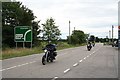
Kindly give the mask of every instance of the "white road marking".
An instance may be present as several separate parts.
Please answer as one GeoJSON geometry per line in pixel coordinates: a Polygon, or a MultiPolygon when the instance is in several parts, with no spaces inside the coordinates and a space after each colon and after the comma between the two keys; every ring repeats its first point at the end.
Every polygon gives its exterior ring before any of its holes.
{"type": "Polygon", "coordinates": [[[92,55],[91,53],[90,55],[92,55]]]}
{"type": "MultiPolygon", "coordinates": [[[[100,50],[99,49],[90,54],[88,56],[83,58],[84,59],[85,59],[96,52],[96,51],[100,50]]],[[[70,68],[67,69],[63,72],[66,73],[71,70],[70,69],[70,68]]],[[[78,65],[78,63],[76,63],[72,66],[74,67],[78,65]]],[[[54,80],[58,78],[59,77],[54,77],[54,80]]],[[[79,62],[82,62],[84,60],[79,60],[79,62]]]]}
{"type": "Polygon", "coordinates": [[[32,64],[30,63],[35,63],[37,61],[33,61],[28,63],[32,64]]]}
{"type": "Polygon", "coordinates": [[[84,60],[79,60],[79,62],[82,62],[84,60]]]}
{"type": "Polygon", "coordinates": [[[95,50],[92,54],[96,52],[95,50]]]}
{"type": "Polygon", "coordinates": [[[86,59],[86,57],[83,58],[86,59]]]}
{"type": "Polygon", "coordinates": [[[55,79],[59,77],[54,77],[55,79]]]}
{"type": "Polygon", "coordinates": [[[86,56],[89,57],[89,56],[90,55],[86,56]]]}
{"type": "Polygon", "coordinates": [[[66,73],[71,70],[70,69],[70,68],[67,69],[63,72],[66,73]]]}
{"type": "Polygon", "coordinates": [[[72,66],[74,67],[78,65],[78,63],[76,63],[72,66]]]}
{"type": "Polygon", "coordinates": [[[58,78],[59,77],[55,77],[51,80],[54,80],[58,78]]]}
{"type": "Polygon", "coordinates": [[[26,63],[19,65],[11,67],[4,69],[0,70],[1,71],[3,71],[11,69],[18,67],[20,67],[26,65],[37,62],[35,61],[31,61],[33,62],[26,63]]]}
{"type": "Polygon", "coordinates": [[[18,66],[12,66],[14,67],[10,67],[5,69],[0,70],[1,71],[3,71],[15,68],[18,66]]]}

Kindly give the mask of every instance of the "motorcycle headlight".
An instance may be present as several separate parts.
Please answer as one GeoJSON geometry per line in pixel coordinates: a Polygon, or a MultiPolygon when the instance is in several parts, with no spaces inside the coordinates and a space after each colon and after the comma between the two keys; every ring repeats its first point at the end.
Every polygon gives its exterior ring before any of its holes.
{"type": "Polygon", "coordinates": [[[46,48],[44,51],[45,52],[47,52],[46,48]]]}

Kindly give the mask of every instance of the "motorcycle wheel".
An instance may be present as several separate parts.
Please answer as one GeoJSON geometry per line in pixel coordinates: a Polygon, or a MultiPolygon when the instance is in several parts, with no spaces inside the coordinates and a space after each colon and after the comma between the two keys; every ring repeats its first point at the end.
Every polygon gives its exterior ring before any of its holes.
{"type": "Polygon", "coordinates": [[[88,51],[90,51],[90,48],[88,48],[88,51]]]}
{"type": "Polygon", "coordinates": [[[47,61],[48,63],[50,58],[48,57],[47,57],[47,61]]]}
{"type": "Polygon", "coordinates": [[[50,59],[50,62],[53,62],[53,59],[50,59]]]}
{"type": "Polygon", "coordinates": [[[42,64],[45,65],[46,64],[45,57],[44,55],[42,58],[42,64]]]}

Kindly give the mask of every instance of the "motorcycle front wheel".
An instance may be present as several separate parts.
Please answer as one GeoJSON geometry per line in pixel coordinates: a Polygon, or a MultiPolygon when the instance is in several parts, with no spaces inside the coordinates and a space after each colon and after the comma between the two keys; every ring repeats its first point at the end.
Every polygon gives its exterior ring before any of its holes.
{"type": "Polygon", "coordinates": [[[42,64],[45,65],[46,63],[45,56],[43,56],[42,59],[42,64]]]}

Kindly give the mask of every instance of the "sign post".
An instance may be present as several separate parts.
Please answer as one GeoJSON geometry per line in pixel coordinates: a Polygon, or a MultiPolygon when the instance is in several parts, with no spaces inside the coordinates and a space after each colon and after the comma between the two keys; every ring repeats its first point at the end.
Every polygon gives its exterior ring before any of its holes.
{"type": "MultiPolygon", "coordinates": [[[[14,40],[16,43],[16,49],[17,47],[17,42],[23,42],[23,47],[25,47],[25,42],[31,42],[31,43],[32,44],[32,29],[30,26],[16,26],[14,29],[14,40]]],[[[33,46],[31,45],[31,47],[33,46]]]]}
{"type": "Polygon", "coordinates": [[[120,79],[120,0],[118,3],[118,79],[120,79]]]}
{"type": "Polygon", "coordinates": [[[118,47],[120,50],[120,26],[118,26],[118,47]]]}

